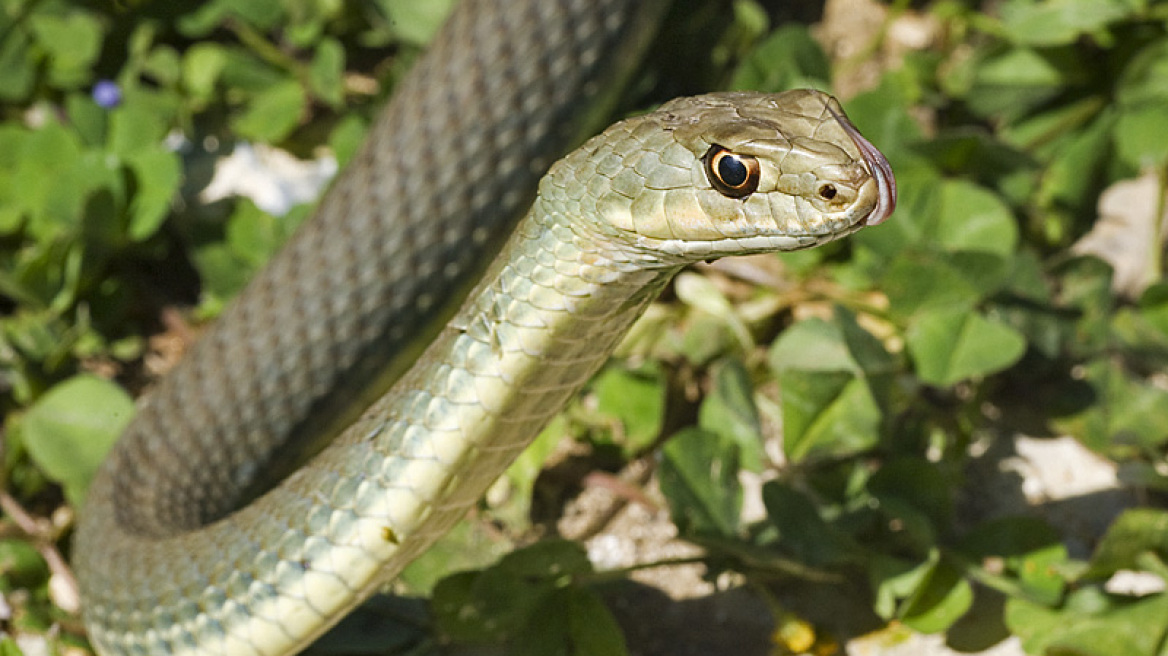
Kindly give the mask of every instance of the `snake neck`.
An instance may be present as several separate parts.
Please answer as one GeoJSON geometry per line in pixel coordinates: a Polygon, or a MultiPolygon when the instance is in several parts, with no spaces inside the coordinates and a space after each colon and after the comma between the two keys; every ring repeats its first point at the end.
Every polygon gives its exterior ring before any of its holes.
{"type": "MultiPolygon", "coordinates": [[[[633,253],[606,235],[589,227],[592,222],[559,209],[560,205],[540,200],[519,226],[486,275],[422,360],[431,364],[402,378],[398,394],[464,399],[469,415],[459,422],[468,431],[482,432],[484,438],[501,430],[509,436],[523,436],[514,446],[520,450],[559,408],[604,363],[628,329],[679,268],[633,253]]],[[[456,402],[449,416],[457,416],[460,409],[456,402]]]]}

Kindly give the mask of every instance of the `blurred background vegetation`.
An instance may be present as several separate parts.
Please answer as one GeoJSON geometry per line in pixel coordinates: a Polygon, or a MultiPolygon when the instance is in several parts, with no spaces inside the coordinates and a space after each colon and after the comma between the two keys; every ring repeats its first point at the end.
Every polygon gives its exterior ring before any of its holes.
{"type": "MultiPolygon", "coordinates": [[[[1168,513],[1162,509],[1168,482],[1168,296],[1162,253],[1168,158],[1168,3],[1152,0],[832,0],[826,3],[759,0],[680,0],[620,111],[641,111],[671,96],[727,88],[775,91],[799,85],[836,90],[855,123],[891,159],[901,187],[900,208],[887,224],[815,251],[724,262],[685,272],[638,326],[613,361],[492,490],[477,512],[395,584],[399,596],[367,610],[388,636],[348,622],[319,653],[842,654],[849,648],[922,650],[920,636],[965,652],[1131,656],[1168,654],[1168,513]],[[659,618],[630,601],[650,587],[669,594],[659,618]],[[696,598],[722,599],[739,591],[746,596],[693,617],[680,610],[696,598]]],[[[133,411],[133,397],[148,388],[311,210],[303,203],[276,217],[255,200],[202,194],[225,156],[272,145],[304,159],[331,152],[343,167],[375,113],[452,5],[451,0],[207,0],[0,0],[0,407],[4,416],[0,546],[0,654],[87,653],[67,564],[70,528],[93,468],[133,411]]]]}

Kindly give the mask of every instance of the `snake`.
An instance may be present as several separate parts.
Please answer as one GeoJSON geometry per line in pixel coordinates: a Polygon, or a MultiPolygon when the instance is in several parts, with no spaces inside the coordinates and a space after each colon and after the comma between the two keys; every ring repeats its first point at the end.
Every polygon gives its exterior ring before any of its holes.
{"type": "Polygon", "coordinates": [[[690,264],[726,256],[810,248],[884,221],[896,205],[895,179],[886,158],[851,125],[838,101],[821,91],[726,92],[673,100],[646,114],[623,120],[585,141],[629,75],[626,63],[642,55],[667,6],[664,0],[463,0],[373,124],[366,142],[302,227],[163,380],[140,401],[135,416],[95,476],[80,516],[72,552],[89,640],[99,654],[279,655],[298,652],[387,582],[450,528],[609,356],[627,330],[678,271],[690,264]]]}

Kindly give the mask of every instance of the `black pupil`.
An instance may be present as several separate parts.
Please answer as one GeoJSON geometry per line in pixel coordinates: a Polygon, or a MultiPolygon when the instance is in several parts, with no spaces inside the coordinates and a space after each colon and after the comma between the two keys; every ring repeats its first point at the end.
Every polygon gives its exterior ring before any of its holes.
{"type": "Polygon", "coordinates": [[[748,173],[747,168],[738,158],[731,156],[722,156],[718,162],[718,172],[720,177],[725,184],[731,187],[740,187],[747,181],[748,173]]]}

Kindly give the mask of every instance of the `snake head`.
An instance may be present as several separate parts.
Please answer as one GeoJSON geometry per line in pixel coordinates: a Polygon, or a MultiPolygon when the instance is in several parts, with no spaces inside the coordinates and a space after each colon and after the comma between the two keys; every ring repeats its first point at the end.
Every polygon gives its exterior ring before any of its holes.
{"type": "Polygon", "coordinates": [[[743,92],[723,93],[673,100],[654,112],[619,123],[563,161],[574,171],[555,191],[582,204],[587,215],[603,218],[598,228],[643,249],[675,255],[684,260],[716,258],[720,256],[811,247],[888,219],[896,203],[896,182],[886,158],[856,130],[834,98],[819,91],[799,90],[778,94],[743,92]]]}

